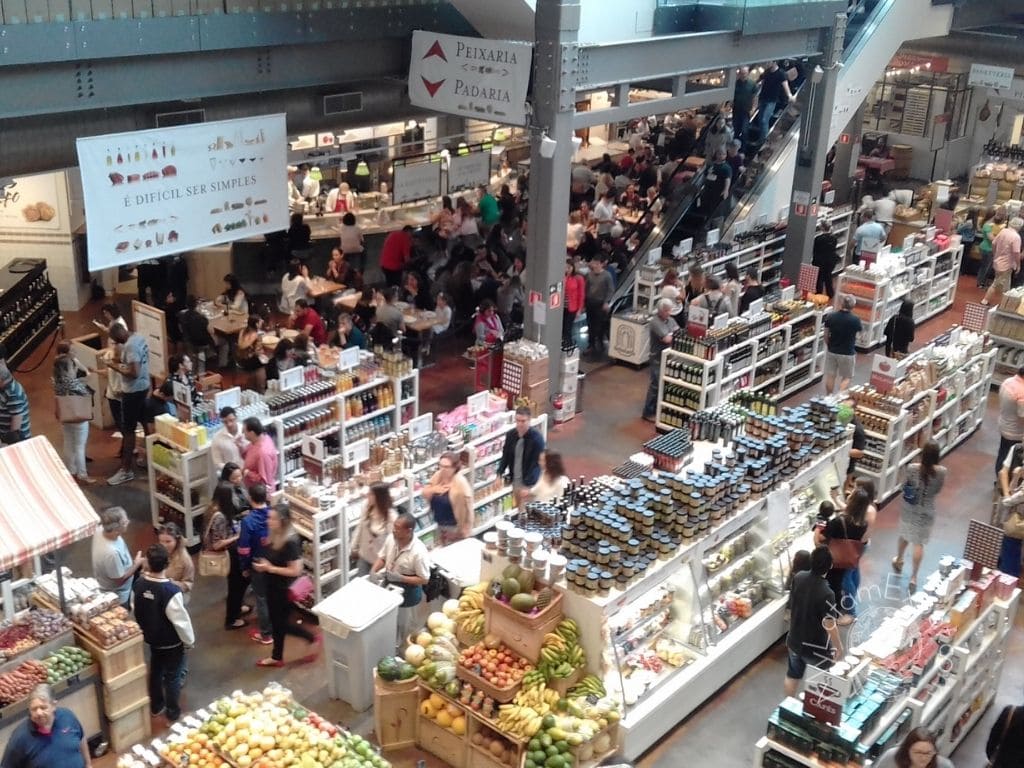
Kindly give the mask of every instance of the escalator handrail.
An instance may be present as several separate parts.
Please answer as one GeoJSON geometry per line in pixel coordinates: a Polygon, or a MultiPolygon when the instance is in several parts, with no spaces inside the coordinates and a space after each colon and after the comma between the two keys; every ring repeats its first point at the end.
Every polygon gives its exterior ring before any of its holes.
{"type": "MultiPolygon", "coordinates": [[[[872,33],[879,25],[884,17],[895,6],[895,0],[879,0],[869,17],[862,24],[849,44],[844,47],[842,61],[848,61],[863,48],[872,33]]],[[[728,238],[735,223],[756,203],[772,175],[763,170],[754,183],[744,194],[734,207],[722,228],[723,240],[728,238]]],[[[777,143],[777,152],[784,151],[792,137],[788,137],[777,143]]],[[[797,120],[788,130],[795,136],[799,129],[801,120],[797,120]]],[[[869,0],[860,0],[853,12],[862,7],[869,0]]],[[[772,129],[773,133],[780,123],[776,122],[772,129]]]]}

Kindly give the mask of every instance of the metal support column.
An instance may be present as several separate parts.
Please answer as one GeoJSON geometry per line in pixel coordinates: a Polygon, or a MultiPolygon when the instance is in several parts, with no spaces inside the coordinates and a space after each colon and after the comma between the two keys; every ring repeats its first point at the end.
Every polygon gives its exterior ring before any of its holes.
{"type": "Polygon", "coordinates": [[[527,249],[527,290],[533,295],[540,294],[541,306],[528,304],[525,311],[526,335],[544,343],[550,351],[549,375],[551,391],[557,389],[561,355],[562,309],[564,302],[564,278],[566,225],[570,192],[570,172],[573,153],[573,119],[575,111],[575,86],[578,57],[577,47],[580,13],[579,0],[538,0],[535,19],[536,29],[533,77],[527,249]]]}
{"type": "Polygon", "coordinates": [[[861,140],[863,132],[863,121],[866,104],[862,103],[846,126],[840,139],[836,146],[836,153],[832,183],[836,194],[835,198],[836,204],[843,204],[851,201],[853,177],[857,169],[857,160],[860,155],[861,140]],[[848,139],[844,143],[843,138],[848,139]]]}
{"type": "Polygon", "coordinates": [[[837,14],[827,42],[821,64],[815,66],[802,87],[800,93],[802,119],[783,259],[782,275],[796,283],[802,263],[810,261],[816,226],[816,213],[820,198],[826,158],[829,148],[829,131],[835,99],[846,20],[845,14],[837,14]]]}

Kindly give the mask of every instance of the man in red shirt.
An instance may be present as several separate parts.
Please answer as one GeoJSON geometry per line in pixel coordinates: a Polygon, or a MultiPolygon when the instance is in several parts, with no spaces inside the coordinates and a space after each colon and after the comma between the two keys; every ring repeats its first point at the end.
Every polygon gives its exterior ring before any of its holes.
{"type": "Polygon", "coordinates": [[[249,444],[244,454],[243,482],[248,489],[257,484],[263,484],[268,490],[273,491],[277,488],[278,470],[278,453],[273,440],[265,431],[262,422],[258,417],[253,416],[246,419],[243,425],[244,435],[249,444]]]}
{"type": "Polygon", "coordinates": [[[380,265],[389,286],[400,286],[402,273],[411,256],[413,243],[412,227],[407,225],[398,231],[391,232],[386,238],[383,244],[380,257],[380,265]]]}
{"type": "Polygon", "coordinates": [[[306,299],[296,299],[292,325],[294,329],[310,338],[317,347],[326,343],[327,333],[322,319],[315,309],[311,307],[306,299]]]}

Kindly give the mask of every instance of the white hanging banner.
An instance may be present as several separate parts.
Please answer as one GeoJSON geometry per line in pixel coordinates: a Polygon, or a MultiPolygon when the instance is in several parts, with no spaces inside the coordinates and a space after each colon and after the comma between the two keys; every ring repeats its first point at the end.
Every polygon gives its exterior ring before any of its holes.
{"type": "Polygon", "coordinates": [[[408,87],[411,104],[433,110],[483,120],[509,124],[525,125],[527,92],[532,62],[532,44],[523,42],[501,41],[459,36],[416,30],[412,39],[408,87]]]}
{"type": "Polygon", "coordinates": [[[289,215],[285,174],[287,146],[285,115],[279,114],[126,133],[79,138],[76,143],[82,179],[88,234],[88,260],[90,271],[131,263],[288,228],[289,215]]]}

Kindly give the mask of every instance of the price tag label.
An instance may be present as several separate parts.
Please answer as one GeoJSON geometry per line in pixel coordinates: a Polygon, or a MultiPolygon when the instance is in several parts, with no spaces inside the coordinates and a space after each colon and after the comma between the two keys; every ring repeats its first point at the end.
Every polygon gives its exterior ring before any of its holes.
{"type": "MultiPolygon", "coordinates": [[[[755,317],[762,313],[764,308],[764,303],[763,299],[757,299],[750,303],[747,314],[751,317],[755,317]]],[[[788,289],[792,291],[792,285],[788,289]]]]}
{"type": "Polygon", "coordinates": [[[936,226],[930,226],[926,229],[925,236],[926,242],[930,242],[934,240],[937,230],[936,226]]]}
{"type": "Polygon", "coordinates": [[[281,391],[288,391],[303,385],[305,378],[305,372],[303,367],[295,367],[281,372],[279,376],[279,387],[281,391]]]}
{"type": "Polygon", "coordinates": [[[756,227],[762,227],[767,225],[768,218],[767,214],[763,214],[758,216],[756,220],[756,227]]]}
{"type": "Polygon", "coordinates": [[[338,370],[347,370],[355,367],[359,364],[360,350],[356,347],[343,349],[339,355],[338,370]]]}
{"type": "Polygon", "coordinates": [[[656,265],[660,261],[662,252],[662,248],[660,247],[651,248],[648,253],[647,258],[647,265],[656,265]]]}
{"type": "Polygon", "coordinates": [[[324,461],[326,457],[326,447],[324,441],[319,438],[311,436],[303,437],[301,450],[303,456],[318,461],[324,461]]]}
{"type": "Polygon", "coordinates": [[[702,307],[692,306],[688,309],[687,318],[687,333],[692,336],[699,338],[705,336],[710,318],[708,309],[702,307]]]}
{"type": "Polygon", "coordinates": [[[835,198],[835,190],[830,190],[824,193],[823,201],[825,205],[833,205],[835,198]]]}
{"type": "Polygon", "coordinates": [[[915,236],[913,234],[909,235],[904,238],[902,248],[905,253],[913,248],[915,244],[915,236]]]}
{"type": "Polygon", "coordinates": [[[679,245],[680,249],[680,255],[685,256],[691,253],[693,248],[693,238],[689,237],[681,241],[679,245]]]}
{"type": "Polygon", "coordinates": [[[345,447],[343,461],[343,465],[347,468],[354,468],[369,458],[370,442],[368,438],[364,438],[345,447]]]}
{"type": "Polygon", "coordinates": [[[719,313],[714,319],[712,328],[715,330],[720,330],[725,328],[727,324],[729,317],[728,313],[719,313]]]}
{"type": "Polygon", "coordinates": [[[241,387],[233,387],[214,394],[214,402],[217,412],[226,407],[238,408],[241,404],[241,387]]]}
{"type": "Polygon", "coordinates": [[[410,440],[415,441],[430,434],[433,429],[432,423],[433,419],[432,413],[426,413],[408,422],[407,427],[410,440]]]}
{"type": "Polygon", "coordinates": [[[482,391],[467,398],[467,408],[469,417],[475,417],[481,415],[486,411],[489,400],[489,391],[482,391]]]}
{"type": "Polygon", "coordinates": [[[792,285],[786,287],[781,289],[781,297],[782,301],[790,301],[794,300],[796,287],[792,285]]]}
{"type": "Polygon", "coordinates": [[[183,383],[176,381],[172,381],[173,397],[175,402],[187,406],[191,406],[191,394],[190,387],[183,383]]]}
{"type": "Polygon", "coordinates": [[[891,390],[898,374],[898,368],[896,362],[882,354],[875,354],[873,357],[872,368],[869,380],[871,385],[878,391],[884,394],[891,390]]]}
{"type": "Polygon", "coordinates": [[[720,230],[717,228],[707,231],[706,240],[706,245],[709,247],[713,246],[719,242],[720,230]]]}

